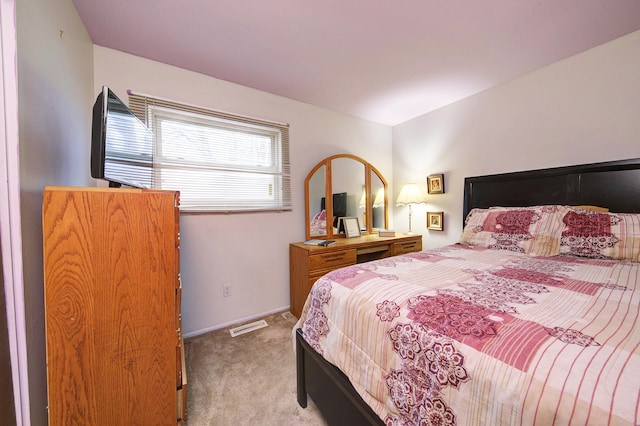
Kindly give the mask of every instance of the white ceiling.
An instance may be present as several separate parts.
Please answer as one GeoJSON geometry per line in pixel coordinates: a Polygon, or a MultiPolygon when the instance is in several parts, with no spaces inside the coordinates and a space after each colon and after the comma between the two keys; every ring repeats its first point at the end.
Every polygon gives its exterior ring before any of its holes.
{"type": "Polygon", "coordinates": [[[398,124],[567,57],[640,29],[640,0],[287,0],[72,0],[95,44],[201,73],[232,82],[388,125],[398,124]]]}

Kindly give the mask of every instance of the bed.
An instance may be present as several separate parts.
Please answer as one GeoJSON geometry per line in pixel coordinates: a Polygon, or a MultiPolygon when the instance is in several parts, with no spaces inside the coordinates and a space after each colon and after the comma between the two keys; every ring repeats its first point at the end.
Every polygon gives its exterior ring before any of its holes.
{"type": "Polygon", "coordinates": [[[391,425],[428,424],[640,424],[640,214],[640,159],[627,160],[466,178],[464,197],[465,227],[458,244],[347,267],[322,276],[314,285],[294,331],[297,363],[297,402],[305,408],[309,395],[330,425],[386,424],[391,425]]]}

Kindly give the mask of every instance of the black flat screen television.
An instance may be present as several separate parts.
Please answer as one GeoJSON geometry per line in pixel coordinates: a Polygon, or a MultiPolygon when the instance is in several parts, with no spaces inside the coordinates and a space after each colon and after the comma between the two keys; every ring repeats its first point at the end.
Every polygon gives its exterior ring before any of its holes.
{"type": "MultiPolygon", "coordinates": [[[[332,194],[332,205],[333,211],[332,213],[334,218],[333,221],[333,226],[336,227],[338,223],[338,218],[347,216],[347,194],[348,193],[344,192],[332,194]]],[[[325,209],[325,197],[321,197],[321,211],[325,209]]]]}
{"type": "Polygon", "coordinates": [[[153,179],[153,135],[150,129],[132,113],[129,109],[107,86],[103,86],[102,90],[98,95],[93,107],[91,149],[91,174],[92,178],[108,180],[111,186],[117,187],[123,185],[140,188],[151,188],[153,179]]]}

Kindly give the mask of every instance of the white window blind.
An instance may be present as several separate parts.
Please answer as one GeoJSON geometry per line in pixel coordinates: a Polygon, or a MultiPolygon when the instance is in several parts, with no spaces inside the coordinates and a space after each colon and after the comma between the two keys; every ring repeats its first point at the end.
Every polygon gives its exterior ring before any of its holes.
{"type": "Polygon", "coordinates": [[[129,93],[129,109],[150,127],[154,135],[154,167],[153,188],[179,190],[181,210],[223,212],[291,210],[291,197],[289,151],[289,130],[288,125],[225,113],[187,105],[139,94],[129,93]]]}

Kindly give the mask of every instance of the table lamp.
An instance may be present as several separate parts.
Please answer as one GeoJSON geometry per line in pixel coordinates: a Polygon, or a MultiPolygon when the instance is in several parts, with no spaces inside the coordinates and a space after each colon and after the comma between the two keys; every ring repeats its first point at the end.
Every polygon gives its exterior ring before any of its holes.
{"type": "Polygon", "coordinates": [[[412,234],[411,220],[412,212],[412,204],[422,204],[426,202],[424,197],[417,184],[413,183],[408,183],[403,186],[398,197],[396,201],[396,205],[409,205],[409,230],[408,234],[412,234]]]}

